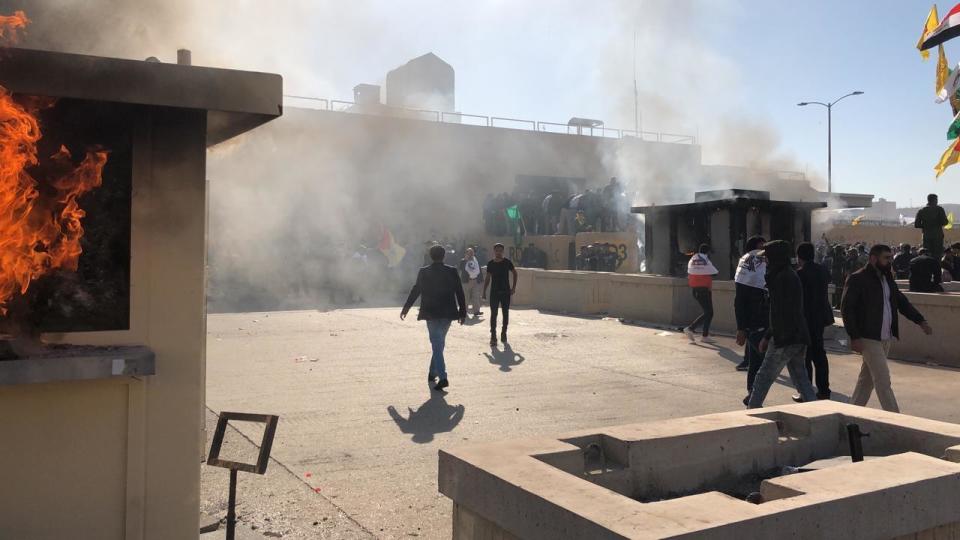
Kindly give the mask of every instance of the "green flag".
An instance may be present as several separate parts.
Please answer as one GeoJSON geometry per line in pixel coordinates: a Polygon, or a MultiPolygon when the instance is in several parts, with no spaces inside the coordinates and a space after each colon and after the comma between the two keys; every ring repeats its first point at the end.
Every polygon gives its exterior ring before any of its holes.
{"type": "Polygon", "coordinates": [[[514,238],[515,246],[518,247],[522,245],[523,237],[525,232],[525,228],[523,223],[523,219],[518,206],[514,205],[505,209],[505,213],[508,223],[508,229],[514,238]]]}
{"type": "Polygon", "coordinates": [[[957,139],[960,135],[960,112],[954,118],[948,129],[947,136],[948,140],[957,139]]]}

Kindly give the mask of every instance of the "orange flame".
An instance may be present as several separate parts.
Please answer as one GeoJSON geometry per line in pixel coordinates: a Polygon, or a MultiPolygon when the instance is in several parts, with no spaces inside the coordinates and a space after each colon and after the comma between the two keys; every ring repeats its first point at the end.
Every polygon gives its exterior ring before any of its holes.
{"type": "Polygon", "coordinates": [[[5,16],[0,14],[0,40],[6,44],[16,43],[18,37],[18,31],[24,29],[30,22],[23,11],[15,11],[13,15],[5,16]]]}
{"type": "Polygon", "coordinates": [[[78,205],[78,198],[101,185],[103,168],[107,160],[107,152],[103,150],[90,151],[78,166],[73,165],[69,151],[64,146],[50,158],[53,172],[42,185],[27,170],[38,164],[37,143],[42,135],[36,115],[42,107],[51,105],[52,101],[29,99],[26,105],[18,104],[6,90],[0,87],[0,314],[6,314],[6,305],[15,293],[26,293],[32,281],[55,269],[76,270],[82,249],[80,243],[83,234],[82,219],[86,214],[78,205]]]}

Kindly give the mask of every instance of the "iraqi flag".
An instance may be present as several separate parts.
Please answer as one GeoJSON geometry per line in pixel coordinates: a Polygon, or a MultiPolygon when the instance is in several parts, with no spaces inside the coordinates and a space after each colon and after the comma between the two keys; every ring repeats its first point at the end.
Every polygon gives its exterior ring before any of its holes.
{"type": "Polygon", "coordinates": [[[945,16],[936,28],[926,34],[924,39],[920,48],[923,51],[934,47],[960,35],[960,3],[951,9],[949,13],[945,16]]]}

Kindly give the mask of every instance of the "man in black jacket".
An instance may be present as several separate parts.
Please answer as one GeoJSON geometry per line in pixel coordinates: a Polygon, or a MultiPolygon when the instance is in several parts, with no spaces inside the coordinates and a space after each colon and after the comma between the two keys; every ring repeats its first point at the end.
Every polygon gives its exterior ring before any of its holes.
{"type": "Polygon", "coordinates": [[[791,265],[792,247],[788,241],[774,240],[765,245],[763,253],[767,261],[766,285],[769,292],[770,320],[766,335],[760,344],[760,350],[766,352],[763,362],[757,374],[748,402],[748,408],[761,408],[770,388],[786,365],[792,381],[804,402],[816,400],[816,393],[806,374],[804,362],[805,354],[810,338],[803,310],[803,295],[800,279],[791,265]],[[767,351],[771,338],[773,346],[767,351]]]}
{"type": "MultiPolygon", "coordinates": [[[[828,298],[828,290],[831,279],[830,272],[822,266],[814,262],[815,252],[813,244],[805,242],[800,244],[797,249],[797,256],[800,266],[797,272],[803,287],[803,301],[804,313],[810,337],[810,341],[806,353],[806,366],[809,380],[813,381],[814,373],[816,374],[817,399],[829,399],[831,395],[829,383],[829,371],[827,354],[824,348],[824,328],[834,323],[833,311],[828,298]]],[[[795,395],[794,400],[799,401],[800,397],[795,395]]]]}
{"type": "Polygon", "coordinates": [[[892,263],[896,279],[908,279],[910,274],[910,263],[914,257],[911,252],[911,246],[908,244],[901,244],[899,250],[892,263]]]}
{"type": "Polygon", "coordinates": [[[942,272],[939,261],[930,256],[929,252],[925,248],[921,248],[918,252],[918,256],[912,259],[910,263],[909,292],[944,292],[941,283],[942,272]]]}
{"type": "Polygon", "coordinates": [[[759,345],[766,333],[769,317],[765,277],[766,269],[766,261],[758,255],[764,246],[765,239],[759,236],[755,236],[748,239],[745,246],[745,254],[740,258],[735,275],[735,294],[734,305],[737,328],[736,343],[744,348],[744,361],[736,367],[738,371],[747,371],[747,381],[748,399],[753,387],[756,374],[762,364],[764,353],[759,351],[759,345]]]}
{"type": "Polygon", "coordinates": [[[857,383],[851,398],[851,404],[866,406],[874,387],[883,410],[900,412],[891,384],[887,358],[891,340],[898,337],[898,311],[913,322],[921,326],[926,335],[932,335],[932,329],[922,316],[899,290],[893,277],[891,269],[892,251],[887,245],[877,244],[870,249],[868,265],[849,276],[845,287],[841,309],[845,329],[851,340],[850,344],[852,351],[862,354],[863,362],[857,383]]]}
{"type": "Polygon", "coordinates": [[[462,325],[466,317],[466,306],[465,297],[460,277],[456,268],[442,264],[446,251],[442,245],[435,245],[428,251],[433,263],[420,269],[416,281],[402,309],[400,317],[404,319],[418,296],[422,298],[417,320],[426,320],[432,351],[431,363],[428,374],[428,382],[432,384],[435,379],[440,378],[434,389],[439,391],[449,386],[443,353],[445,345],[445,337],[453,320],[458,320],[462,325]]]}

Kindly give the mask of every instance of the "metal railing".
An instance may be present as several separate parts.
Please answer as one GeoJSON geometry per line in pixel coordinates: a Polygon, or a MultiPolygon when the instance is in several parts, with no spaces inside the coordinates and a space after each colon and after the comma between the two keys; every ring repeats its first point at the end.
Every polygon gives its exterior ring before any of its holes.
{"type": "Polygon", "coordinates": [[[618,139],[633,138],[646,142],[657,142],[679,144],[696,144],[696,136],[689,135],[610,128],[600,126],[591,128],[574,126],[560,123],[443,111],[394,107],[381,104],[364,105],[349,101],[285,94],[284,97],[291,100],[298,100],[310,103],[315,109],[358,114],[371,114],[423,120],[435,122],[540,132],[548,133],[618,139]]]}

